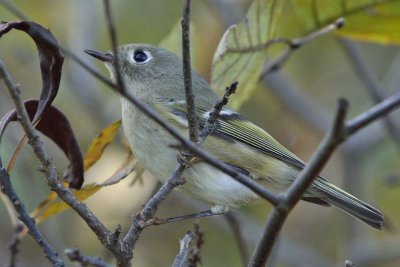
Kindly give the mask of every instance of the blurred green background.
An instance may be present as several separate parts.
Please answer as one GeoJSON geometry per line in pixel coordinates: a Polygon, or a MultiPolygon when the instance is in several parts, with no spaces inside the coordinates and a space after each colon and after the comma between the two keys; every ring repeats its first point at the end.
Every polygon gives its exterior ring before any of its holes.
{"type": "MultiPolygon", "coordinates": [[[[353,137],[337,151],[322,173],[336,184],[385,212],[390,227],[380,233],[333,208],[324,208],[301,202],[287,219],[270,266],[343,266],[346,259],[350,259],[359,266],[400,266],[399,234],[400,214],[397,204],[400,200],[400,183],[399,140],[393,141],[382,123],[375,123],[353,137]]],[[[354,70],[338,38],[332,34],[309,43],[294,53],[282,70],[260,83],[250,100],[243,105],[240,111],[263,128],[288,148],[307,161],[317,146],[334,113],[337,97],[346,97],[350,103],[350,117],[357,115],[374,104],[354,70]],[[302,109],[298,110],[300,102],[307,104],[302,109]]],[[[14,0],[14,4],[32,20],[50,29],[63,45],[106,74],[104,67],[84,53],[84,49],[106,50],[111,48],[101,1],[57,0],[26,1],[14,0]]],[[[72,61],[66,58],[59,94],[54,103],[69,118],[83,152],[102,128],[120,118],[119,97],[72,61]]],[[[180,18],[183,0],[149,0],[145,1],[112,1],[114,15],[120,43],[140,42],[157,44],[165,37],[180,18]]],[[[250,2],[245,0],[205,0],[193,2],[192,11],[196,32],[192,41],[194,66],[205,78],[209,78],[212,56],[223,33],[230,24],[240,21],[250,2]]],[[[157,185],[154,178],[146,173],[143,183],[131,187],[129,178],[114,186],[103,189],[86,202],[89,206],[107,226],[113,229],[120,223],[126,232],[132,216],[151,195],[157,185]]],[[[24,33],[12,31],[0,40],[0,57],[21,88],[24,99],[35,98],[40,94],[41,82],[37,52],[33,42],[24,33]]],[[[193,228],[194,220],[147,228],[143,233],[134,252],[134,266],[170,266],[179,249],[178,239],[193,228]]],[[[64,249],[77,246],[86,254],[111,259],[111,255],[99,243],[96,237],[75,213],[68,211],[41,223],[40,228],[46,238],[62,254],[64,249]]],[[[200,219],[200,226],[205,235],[205,243],[201,252],[203,266],[242,266],[239,251],[229,226],[223,217],[200,219]]],[[[383,95],[388,96],[399,90],[400,51],[398,47],[364,43],[356,43],[384,88],[383,95]]],[[[26,146],[11,175],[13,184],[30,212],[49,192],[41,173],[36,170],[38,164],[30,148],[26,146]]],[[[271,206],[260,201],[235,211],[245,237],[249,252],[253,250],[271,206]]],[[[86,175],[87,182],[106,180],[118,167],[124,158],[124,141],[122,136],[108,148],[105,155],[86,175]]],[[[170,217],[207,209],[206,205],[196,201],[179,192],[172,192],[157,216],[170,217]]],[[[18,258],[19,266],[50,266],[37,245],[28,235],[22,242],[18,258]]],[[[0,263],[7,263],[9,255],[7,247],[12,238],[11,224],[3,204],[0,204],[0,263]]],[[[16,124],[7,129],[0,151],[3,162],[7,162],[22,133],[20,127],[16,124]]],[[[51,141],[43,137],[47,149],[61,174],[68,161],[51,141]]],[[[4,85],[0,82],[0,116],[14,108],[4,85]]],[[[18,19],[11,13],[0,5],[0,19],[5,22],[18,19]]],[[[395,111],[392,117],[400,126],[399,111],[395,111]]]]}

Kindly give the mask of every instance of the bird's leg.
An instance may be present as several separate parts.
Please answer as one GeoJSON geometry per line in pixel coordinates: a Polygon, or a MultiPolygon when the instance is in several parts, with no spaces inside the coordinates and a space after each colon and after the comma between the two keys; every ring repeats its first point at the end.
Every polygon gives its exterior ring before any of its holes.
{"type": "Polygon", "coordinates": [[[154,225],[160,225],[177,221],[189,219],[201,218],[213,216],[222,215],[226,213],[229,209],[227,207],[223,206],[213,206],[211,209],[191,214],[184,215],[175,217],[165,218],[158,218],[156,217],[147,221],[141,225],[142,228],[149,227],[147,226],[154,225]]]}
{"type": "Polygon", "coordinates": [[[181,152],[179,156],[178,155],[178,160],[185,168],[189,168],[190,167],[194,164],[201,161],[201,158],[198,157],[191,154],[192,153],[185,152],[181,152]]]}

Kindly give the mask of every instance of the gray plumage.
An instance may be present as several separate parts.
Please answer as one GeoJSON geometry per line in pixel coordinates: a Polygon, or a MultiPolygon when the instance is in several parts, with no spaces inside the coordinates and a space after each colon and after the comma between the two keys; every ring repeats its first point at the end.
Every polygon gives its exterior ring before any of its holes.
{"type": "MultiPolygon", "coordinates": [[[[301,169],[305,167],[305,163],[279,143],[265,131],[234,111],[224,107],[220,115],[214,132],[205,140],[203,147],[216,158],[241,170],[269,189],[276,191],[283,191],[294,181],[301,169]]],[[[130,44],[119,47],[118,51],[121,67],[121,73],[129,90],[156,110],[183,134],[188,135],[182,65],[181,59],[171,52],[158,47],[146,44],[130,44]]],[[[157,178],[165,182],[176,165],[179,152],[169,146],[178,142],[166,131],[127,100],[122,97],[122,117],[125,134],[139,162],[157,178]]],[[[186,191],[194,197],[212,204],[214,213],[221,213],[230,208],[235,208],[257,198],[256,194],[227,175],[203,162],[199,162],[183,172],[183,176],[187,182],[179,188],[186,191]]],[[[306,201],[325,206],[334,205],[371,226],[380,230],[385,219],[381,212],[330,183],[322,177],[317,177],[302,198],[306,201]]],[[[219,98],[211,89],[208,84],[197,72],[192,70],[193,89],[196,97],[196,111],[200,124],[204,124],[209,112],[219,98]]],[[[114,79],[114,72],[111,53],[102,54],[94,51],[87,52],[104,61],[114,79]]]]}

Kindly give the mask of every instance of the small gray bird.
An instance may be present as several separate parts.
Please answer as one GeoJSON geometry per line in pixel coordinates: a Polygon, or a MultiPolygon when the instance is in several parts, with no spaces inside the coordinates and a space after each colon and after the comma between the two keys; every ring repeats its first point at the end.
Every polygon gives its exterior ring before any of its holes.
{"type": "MultiPolygon", "coordinates": [[[[203,148],[218,159],[236,168],[267,188],[276,191],[283,191],[294,181],[301,170],[305,167],[305,163],[279,143],[265,131],[231,109],[225,107],[220,114],[213,132],[205,140],[203,148]]],[[[164,49],[148,44],[129,44],[118,47],[118,57],[120,61],[120,71],[128,90],[152,107],[166,120],[183,134],[188,135],[182,61],[178,56],[164,49]]],[[[127,138],[138,161],[159,180],[165,182],[177,164],[178,151],[169,145],[176,144],[176,140],[165,130],[126,99],[121,96],[123,127],[127,138]]],[[[212,212],[216,214],[224,213],[230,208],[235,208],[257,198],[255,193],[223,172],[203,162],[199,162],[184,171],[183,176],[187,181],[181,188],[194,197],[212,204],[212,212]]],[[[303,200],[324,206],[334,205],[371,226],[381,230],[385,218],[380,211],[333,185],[323,178],[318,176],[303,197],[303,200]]],[[[196,114],[201,125],[204,124],[219,97],[213,91],[208,84],[196,71],[192,70],[192,84],[195,95],[196,114]]],[[[112,77],[115,82],[115,72],[112,53],[108,52],[104,53],[90,50],[85,50],[88,54],[104,62],[112,77]]]]}

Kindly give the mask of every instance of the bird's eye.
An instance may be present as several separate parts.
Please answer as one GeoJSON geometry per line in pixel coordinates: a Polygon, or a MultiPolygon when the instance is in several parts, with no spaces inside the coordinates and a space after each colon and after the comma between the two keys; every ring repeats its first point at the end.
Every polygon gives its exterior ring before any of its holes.
{"type": "Polygon", "coordinates": [[[135,51],[134,54],[133,59],[134,57],[135,62],[142,63],[148,60],[148,56],[142,51],[135,51]]]}

